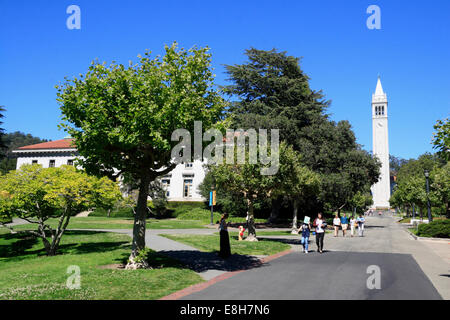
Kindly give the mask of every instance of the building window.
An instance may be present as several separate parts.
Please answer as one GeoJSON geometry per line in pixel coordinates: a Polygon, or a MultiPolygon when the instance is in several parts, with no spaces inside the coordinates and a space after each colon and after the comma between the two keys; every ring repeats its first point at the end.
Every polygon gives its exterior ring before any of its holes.
{"type": "Polygon", "coordinates": [[[55,160],[49,160],[49,166],[50,168],[55,167],[55,160]]]}
{"type": "Polygon", "coordinates": [[[192,196],[192,188],[193,180],[191,179],[184,179],[183,188],[183,197],[186,198],[191,198],[192,196]]]}
{"type": "Polygon", "coordinates": [[[32,160],[32,164],[38,164],[38,160],[32,160]]]}
{"type": "Polygon", "coordinates": [[[73,162],[74,160],[73,159],[69,159],[68,161],[67,159],[67,165],[73,166],[73,162]]]}
{"type": "Polygon", "coordinates": [[[192,162],[189,162],[185,163],[185,168],[191,169],[192,167],[193,169],[193,163],[192,162]]]}
{"type": "Polygon", "coordinates": [[[170,179],[162,179],[161,182],[163,188],[166,192],[166,197],[169,197],[170,195],[170,191],[168,191],[168,189],[170,186],[170,179]]]}

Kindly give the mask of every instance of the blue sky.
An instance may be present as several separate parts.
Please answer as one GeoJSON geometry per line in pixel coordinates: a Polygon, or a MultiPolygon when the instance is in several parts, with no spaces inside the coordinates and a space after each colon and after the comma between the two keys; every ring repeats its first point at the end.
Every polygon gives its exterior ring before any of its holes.
{"type": "Polygon", "coordinates": [[[61,119],[54,86],[66,76],[71,77],[85,72],[93,59],[127,63],[148,48],[157,54],[162,52],[164,44],[169,44],[176,40],[183,47],[208,46],[212,49],[213,61],[218,84],[227,84],[223,64],[236,64],[245,61],[244,50],[252,46],[259,49],[278,49],[303,58],[301,66],[310,77],[312,89],[321,89],[332,102],[329,110],[333,120],[350,120],[359,142],[368,150],[372,149],[371,122],[371,95],[374,91],[378,73],[389,100],[390,153],[405,158],[415,157],[432,149],[430,143],[435,121],[450,116],[450,4],[449,0],[417,1],[366,1],[362,0],[272,1],[259,0],[233,1],[146,1],[142,0],[128,1],[97,0],[43,1],[0,0],[0,104],[6,106],[7,110],[4,127],[9,132],[18,130],[51,140],[63,138],[66,134],[56,128],[61,119]],[[66,7],[76,3],[81,9],[81,30],[69,30],[66,26],[66,7]],[[373,3],[381,8],[381,30],[370,30],[366,27],[367,7],[373,3]]]}

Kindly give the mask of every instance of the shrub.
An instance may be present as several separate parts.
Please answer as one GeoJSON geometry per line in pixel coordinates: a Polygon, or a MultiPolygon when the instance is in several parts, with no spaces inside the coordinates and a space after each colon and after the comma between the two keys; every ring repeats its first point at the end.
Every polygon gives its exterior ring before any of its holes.
{"type": "Polygon", "coordinates": [[[449,218],[444,220],[435,220],[430,223],[426,224],[420,224],[418,227],[417,235],[419,236],[426,237],[449,238],[450,238],[450,222],[449,218]]]}
{"type": "Polygon", "coordinates": [[[168,207],[167,205],[168,211],[169,211],[171,216],[177,218],[180,216],[187,214],[191,211],[197,209],[206,210],[207,207],[206,207],[205,203],[201,202],[168,202],[168,207]]]}
{"type": "MultiPolygon", "coordinates": [[[[195,220],[210,221],[210,218],[211,212],[208,210],[200,208],[193,208],[185,211],[184,211],[177,216],[178,219],[183,220],[195,220]]],[[[220,215],[218,212],[214,212],[214,222],[215,222],[220,219],[220,215]]]]}
{"type": "MultiPolygon", "coordinates": [[[[110,211],[110,217],[115,218],[133,218],[134,216],[132,208],[128,207],[122,207],[120,208],[116,208],[110,211]]],[[[97,208],[89,214],[89,216],[98,217],[107,217],[107,210],[101,208],[97,208]]]]}

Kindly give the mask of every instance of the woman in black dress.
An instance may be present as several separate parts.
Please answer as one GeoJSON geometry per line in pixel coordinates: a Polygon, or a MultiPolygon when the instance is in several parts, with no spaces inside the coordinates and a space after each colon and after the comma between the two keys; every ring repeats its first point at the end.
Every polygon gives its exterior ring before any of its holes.
{"type": "Polygon", "coordinates": [[[223,258],[228,258],[231,254],[229,236],[227,228],[227,224],[226,219],[228,218],[228,214],[226,213],[221,216],[221,217],[219,225],[220,235],[220,249],[219,256],[223,258]]]}

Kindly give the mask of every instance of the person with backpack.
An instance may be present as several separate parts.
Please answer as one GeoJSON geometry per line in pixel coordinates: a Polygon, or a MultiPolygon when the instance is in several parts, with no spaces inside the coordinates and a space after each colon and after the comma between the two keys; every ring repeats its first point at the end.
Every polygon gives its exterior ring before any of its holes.
{"type": "Polygon", "coordinates": [[[316,244],[318,249],[318,251],[321,255],[323,252],[323,246],[325,231],[327,225],[324,219],[323,218],[322,213],[318,213],[317,218],[313,221],[313,226],[315,229],[316,244]]]}

